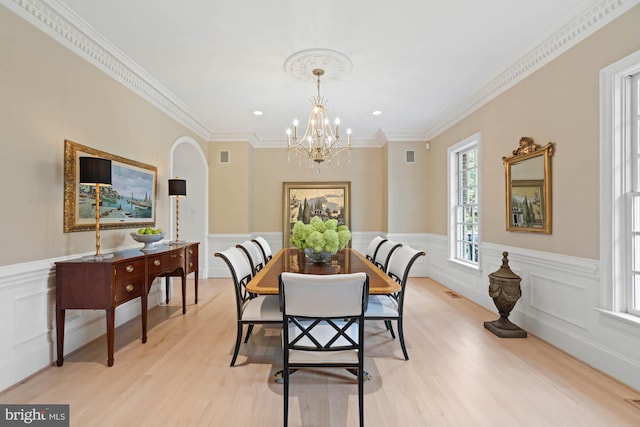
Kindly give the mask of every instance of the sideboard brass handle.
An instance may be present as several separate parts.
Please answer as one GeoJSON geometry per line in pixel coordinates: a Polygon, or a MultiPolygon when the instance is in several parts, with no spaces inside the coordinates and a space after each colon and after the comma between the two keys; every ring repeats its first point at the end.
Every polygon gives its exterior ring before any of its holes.
{"type": "Polygon", "coordinates": [[[193,250],[191,249],[189,249],[189,253],[190,255],[193,254],[193,250]]]}
{"type": "Polygon", "coordinates": [[[193,262],[190,262],[189,265],[189,267],[193,267],[193,262]]]}
{"type": "Polygon", "coordinates": [[[134,289],[134,285],[130,284],[128,284],[125,289],[126,289],[127,292],[132,292],[134,289]]]}
{"type": "Polygon", "coordinates": [[[126,271],[126,272],[130,273],[134,271],[134,267],[131,265],[127,265],[125,269],[126,271]]]}
{"type": "Polygon", "coordinates": [[[154,260],[153,264],[156,266],[160,266],[160,260],[156,259],[157,260],[154,260]]]}

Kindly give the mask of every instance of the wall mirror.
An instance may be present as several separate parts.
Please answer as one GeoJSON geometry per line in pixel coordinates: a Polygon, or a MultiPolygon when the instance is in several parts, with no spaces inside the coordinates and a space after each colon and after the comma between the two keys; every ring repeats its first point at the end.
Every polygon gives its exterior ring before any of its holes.
{"type": "Polygon", "coordinates": [[[553,153],[553,143],[551,142],[542,147],[534,142],[532,138],[521,137],[518,148],[512,152],[512,156],[502,158],[505,169],[506,197],[506,227],[508,231],[520,231],[546,233],[551,234],[551,214],[552,210],[551,195],[551,157],[553,153]]]}

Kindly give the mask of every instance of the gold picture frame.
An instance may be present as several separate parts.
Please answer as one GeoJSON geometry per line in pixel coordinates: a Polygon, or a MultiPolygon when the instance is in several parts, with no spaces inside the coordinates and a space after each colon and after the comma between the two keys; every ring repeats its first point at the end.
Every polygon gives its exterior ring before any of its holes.
{"type": "Polygon", "coordinates": [[[95,187],[84,186],[79,184],[79,158],[83,156],[94,156],[111,160],[112,164],[112,186],[101,186],[100,208],[101,214],[100,229],[133,228],[155,226],[157,179],[157,167],[131,160],[70,141],[65,139],[64,150],[64,232],[89,231],[95,230],[95,187]]]}
{"type": "Polygon", "coordinates": [[[314,216],[319,216],[324,220],[331,218],[337,219],[339,225],[345,225],[351,229],[350,218],[350,182],[283,182],[283,248],[290,247],[290,239],[295,221],[301,220],[306,223],[314,216]]]}

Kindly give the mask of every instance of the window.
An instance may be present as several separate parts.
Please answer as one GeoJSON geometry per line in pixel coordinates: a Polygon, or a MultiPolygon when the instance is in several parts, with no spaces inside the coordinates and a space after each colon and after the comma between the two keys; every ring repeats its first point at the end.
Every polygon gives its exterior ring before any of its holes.
{"type": "Polygon", "coordinates": [[[627,315],[640,316],[640,50],[602,70],[600,74],[601,124],[600,146],[601,160],[601,184],[600,195],[601,217],[601,259],[603,291],[602,308],[627,315]]]}
{"type": "Polygon", "coordinates": [[[475,267],[479,265],[480,220],[480,135],[476,134],[448,148],[449,162],[449,178],[448,182],[449,194],[449,257],[454,260],[475,267]]]}

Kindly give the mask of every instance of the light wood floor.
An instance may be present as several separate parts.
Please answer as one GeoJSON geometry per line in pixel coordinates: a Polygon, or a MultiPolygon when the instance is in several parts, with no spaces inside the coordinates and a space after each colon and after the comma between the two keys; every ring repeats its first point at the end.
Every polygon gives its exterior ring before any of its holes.
{"type": "MultiPolygon", "coordinates": [[[[365,367],[374,378],[365,384],[365,422],[367,426],[473,426],[640,426],[640,409],[626,399],[640,400],[639,393],[590,368],[532,336],[525,339],[500,339],[483,328],[483,321],[496,319],[496,315],[462,298],[455,298],[441,285],[429,279],[412,279],[407,287],[405,329],[410,361],[403,360],[398,340],[391,340],[380,321],[367,324],[365,367]]],[[[70,403],[71,426],[282,426],[282,386],[272,381],[272,376],[281,366],[279,330],[256,327],[249,343],[242,345],[236,368],[229,367],[235,336],[235,312],[231,282],[225,278],[200,281],[201,301],[194,306],[191,283],[186,316],[181,314],[179,296],[174,296],[169,305],[150,310],[148,342],[141,344],[139,318],[116,329],[115,365],[106,367],[106,339],[100,338],[67,357],[63,367],[50,367],[0,395],[0,403],[70,403]]],[[[290,426],[357,426],[357,388],[354,377],[344,371],[299,371],[292,376],[290,406],[290,426]]]]}

